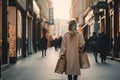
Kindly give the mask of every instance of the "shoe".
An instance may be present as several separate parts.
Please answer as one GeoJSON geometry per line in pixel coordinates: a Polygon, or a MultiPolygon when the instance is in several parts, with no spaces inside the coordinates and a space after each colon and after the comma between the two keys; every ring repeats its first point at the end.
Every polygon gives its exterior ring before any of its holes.
{"type": "Polygon", "coordinates": [[[106,61],[103,62],[106,63],[106,61]]]}
{"type": "Polygon", "coordinates": [[[45,55],[46,57],[46,54],[45,55]]]}

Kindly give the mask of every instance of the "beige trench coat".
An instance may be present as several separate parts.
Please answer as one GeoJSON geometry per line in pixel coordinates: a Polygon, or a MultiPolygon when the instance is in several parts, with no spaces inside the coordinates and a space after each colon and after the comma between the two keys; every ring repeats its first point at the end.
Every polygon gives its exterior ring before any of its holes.
{"type": "Polygon", "coordinates": [[[71,36],[69,32],[66,33],[63,37],[61,48],[60,53],[60,58],[61,56],[62,55],[66,55],[66,69],[65,74],[70,75],[80,75],[81,74],[80,70],[79,59],[78,47],[83,47],[85,43],[83,35],[79,32],[77,31],[74,36],[73,35],[71,39],[70,36],[71,36]]]}

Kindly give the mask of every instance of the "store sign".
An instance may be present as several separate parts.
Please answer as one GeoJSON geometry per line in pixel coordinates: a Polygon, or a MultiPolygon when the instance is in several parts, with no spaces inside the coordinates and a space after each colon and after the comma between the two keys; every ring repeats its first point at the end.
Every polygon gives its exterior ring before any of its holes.
{"type": "Polygon", "coordinates": [[[26,0],[17,0],[17,1],[21,6],[25,11],[26,9],[26,0]]]}
{"type": "Polygon", "coordinates": [[[49,22],[50,24],[54,24],[54,20],[53,13],[53,8],[50,8],[49,15],[49,22]]]}
{"type": "Polygon", "coordinates": [[[102,1],[97,3],[97,7],[101,9],[105,9],[107,5],[107,3],[102,1]]]}

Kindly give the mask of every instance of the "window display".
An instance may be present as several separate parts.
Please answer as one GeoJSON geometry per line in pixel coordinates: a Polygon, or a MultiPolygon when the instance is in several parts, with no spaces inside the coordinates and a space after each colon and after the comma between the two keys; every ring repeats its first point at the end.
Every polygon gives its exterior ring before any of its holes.
{"type": "Polygon", "coordinates": [[[16,55],[16,27],[12,25],[9,23],[8,27],[9,25],[9,56],[11,57],[15,57],[16,55]]]}

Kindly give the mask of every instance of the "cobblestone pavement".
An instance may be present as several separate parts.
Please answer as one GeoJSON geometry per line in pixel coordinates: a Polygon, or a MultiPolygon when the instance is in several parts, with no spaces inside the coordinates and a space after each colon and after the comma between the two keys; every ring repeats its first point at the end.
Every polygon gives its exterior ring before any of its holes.
{"type": "MultiPolygon", "coordinates": [[[[2,76],[1,80],[67,80],[67,76],[63,74],[58,74],[54,73],[55,66],[59,55],[59,51],[56,52],[54,49],[55,48],[49,48],[47,51],[47,56],[43,58],[42,57],[41,52],[38,52],[31,55],[26,58],[24,58],[18,61],[16,64],[12,65],[6,70],[2,72],[2,76]]],[[[92,54],[89,54],[89,58],[91,66],[91,68],[87,69],[81,70],[82,75],[78,77],[78,80],[120,80],[120,62],[109,60],[107,60],[107,63],[100,63],[100,59],[99,58],[99,63],[97,64],[95,63],[94,58],[92,54]]]]}

